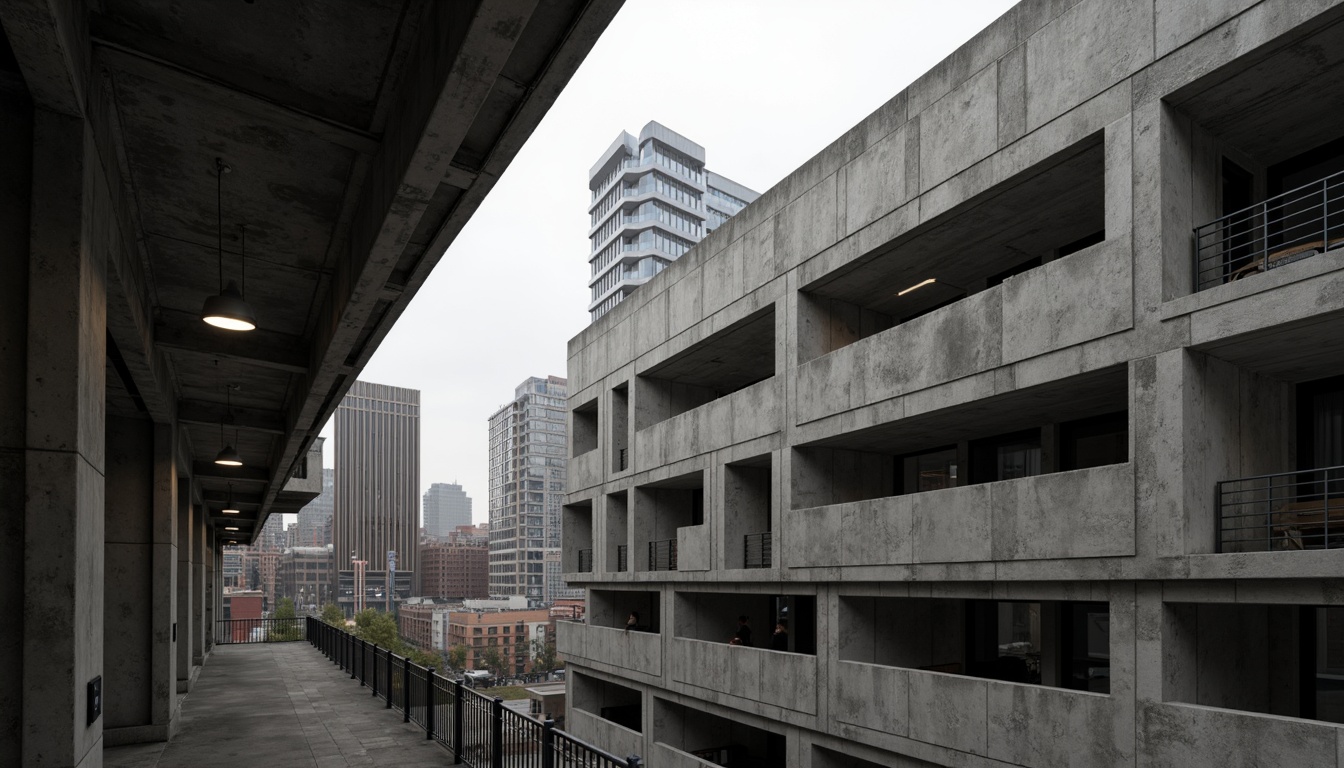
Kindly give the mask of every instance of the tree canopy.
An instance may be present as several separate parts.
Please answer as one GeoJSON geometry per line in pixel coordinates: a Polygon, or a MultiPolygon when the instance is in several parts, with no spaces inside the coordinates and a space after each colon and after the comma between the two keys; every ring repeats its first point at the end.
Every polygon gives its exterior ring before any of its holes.
{"type": "Polygon", "coordinates": [[[323,622],[333,626],[341,627],[345,627],[345,619],[344,612],[336,605],[332,603],[328,603],[322,607],[321,618],[323,622]]]}

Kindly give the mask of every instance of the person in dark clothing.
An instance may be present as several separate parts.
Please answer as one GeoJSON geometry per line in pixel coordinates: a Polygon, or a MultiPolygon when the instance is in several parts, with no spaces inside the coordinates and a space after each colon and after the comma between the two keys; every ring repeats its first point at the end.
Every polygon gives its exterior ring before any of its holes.
{"type": "Polygon", "coordinates": [[[770,648],[775,651],[789,651],[788,646],[789,638],[787,628],[787,619],[779,619],[776,624],[775,630],[771,637],[770,648]]]}
{"type": "Polygon", "coordinates": [[[738,617],[738,628],[729,644],[749,647],[753,647],[752,636],[752,632],[749,623],[749,618],[745,614],[738,617]]]}
{"type": "Polygon", "coordinates": [[[625,626],[625,630],[627,633],[633,629],[637,631],[640,618],[638,612],[632,611],[628,617],[625,626]]]}

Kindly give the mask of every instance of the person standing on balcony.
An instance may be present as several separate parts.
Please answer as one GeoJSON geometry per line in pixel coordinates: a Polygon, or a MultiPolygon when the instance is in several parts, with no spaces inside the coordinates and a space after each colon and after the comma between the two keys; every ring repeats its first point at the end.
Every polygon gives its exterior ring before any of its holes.
{"type": "Polygon", "coordinates": [[[640,618],[638,612],[634,611],[631,611],[625,624],[625,632],[628,633],[632,630],[637,630],[638,628],[640,618]]]}
{"type": "Polygon", "coordinates": [[[770,650],[787,652],[789,638],[787,628],[787,619],[780,618],[777,622],[774,632],[771,637],[770,646],[770,650]]]}
{"type": "Polygon", "coordinates": [[[736,645],[749,647],[753,647],[752,636],[752,632],[749,623],[749,617],[745,615],[738,616],[738,627],[736,632],[730,641],[730,645],[736,645]]]}

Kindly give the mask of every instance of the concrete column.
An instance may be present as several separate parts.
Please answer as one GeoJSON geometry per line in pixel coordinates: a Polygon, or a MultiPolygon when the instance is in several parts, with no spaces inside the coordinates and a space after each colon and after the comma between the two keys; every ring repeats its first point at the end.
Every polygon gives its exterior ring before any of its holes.
{"type": "Polygon", "coordinates": [[[0,698],[0,765],[22,765],[21,731],[23,706],[24,634],[24,495],[25,477],[29,238],[29,199],[32,192],[32,110],[27,98],[0,89],[0,276],[0,372],[0,445],[0,616],[5,617],[0,630],[0,698]]]}
{"type": "Polygon", "coordinates": [[[107,436],[105,577],[104,720],[106,746],[169,739],[176,701],[176,657],[171,626],[176,617],[176,501],[175,428],[138,418],[108,417],[107,436]]]}
{"type": "Polygon", "coordinates": [[[194,600],[193,589],[195,560],[191,542],[196,518],[190,496],[190,483],[179,479],[178,489],[177,566],[177,607],[175,625],[177,631],[176,660],[176,693],[185,693],[189,691],[196,650],[199,646],[199,637],[192,630],[195,620],[194,606],[199,605],[199,599],[194,600]]]}
{"type": "Polygon", "coordinates": [[[33,124],[33,159],[43,173],[33,175],[28,290],[23,605],[23,661],[22,766],[101,766],[103,718],[87,722],[88,684],[103,675],[104,412],[106,353],[106,245],[92,238],[94,212],[109,209],[93,203],[98,194],[91,138],[82,119],[36,109],[33,124]]]}
{"type": "Polygon", "coordinates": [[[204,508],[197,505],[194,510],[191,533],[192,567],[193,617],[191,628],[193,635],[193,650],[192,665],[201,666],[204,662],[204,654],[209,649],[210,629],[212,625],[209,581],[207,576],[206,527],[204,508]]]}

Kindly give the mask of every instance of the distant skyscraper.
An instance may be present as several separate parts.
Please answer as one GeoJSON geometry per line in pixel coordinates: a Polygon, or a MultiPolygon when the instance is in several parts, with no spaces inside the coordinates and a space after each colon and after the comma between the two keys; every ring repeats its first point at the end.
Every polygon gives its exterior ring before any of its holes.
{"type": "Polygon", "coordinates": [[[470,526],[472,521],[472,500],[463,490],[461,484],[433,483],[423,498],[423,523],[426,534],[443,540],[459,526],[470,526]]]}
{"type": "Polygon", "coordinates": [[[531,377],[516,388],[514,400],[489,418],[489,477],[490,587],[491,595],[523,595],[540,604],[561,584],[547,586],[546,553],[559,551],[567,456],[566,397],[567,379],[550,375],[547,379],[531,377]]]}
{"type": "Polygon", "coordinates": [[[386,608],[388,601],[387,585],[388,551],[396,552],[395,598],[403,598],[412,594],[417,556],[419,509],[419,390],[356,381],[335,412],[335,506],[333,531],[338,603],[349,612],[354,608],[357,572],[352,560],[364,560],[364,601],[367,607],[386,608]]]}
{"type": "Polygon", "coordinates": [[[638,139],[623,131],[590,170],[590,319],[598,319],[638,287],[759,196],[756,192],[705,169],[705,148],[652,120],[642,129],[638,139]]]}
{"type": "Polygon", "coordinates": [[[322,494],[298,512],[297,519],[297,526],[294,545],[304,547],[322,547],[332,543],[332,518],[334,513],[335,495],[334,484],[335,472],[334,468],[322,468],[322,494]]]}

